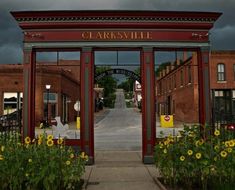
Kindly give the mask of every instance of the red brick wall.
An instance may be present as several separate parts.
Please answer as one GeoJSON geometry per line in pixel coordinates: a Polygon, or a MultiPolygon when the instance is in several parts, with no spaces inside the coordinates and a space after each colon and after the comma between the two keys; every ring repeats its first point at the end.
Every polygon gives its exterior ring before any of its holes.
{"type": "Polygon", "coordinates": [[[235,63],[235,51],[215,51],[211,53],[210,60],[210,81],[211,89],[235,89],[235,82],[233,66],[235,63]],[[217,81],[217,65],[218,63],[222,63],[225,64],[226,81],[217,81]]]}
{"type": "Polygon", "coordinates": [[[197,123],[198,121],[199,116],[198,109],[198,73],[197,60],[197,56],[195,53],[191,60],[188,61],[184,63],[184,65],[179,66],[163,77],[158,79],[157,82],[157,92],[160,92],[159,91],[159,84],[161,81],[163,92],[160,94],[158,93],[157,98],[157,102],[166,102],[168,96],[171,96],[172,101],[171,102],[171,109],[173,113],[173,99],[175,103],[175,105],[174,120],[187,123],[197,123]],[[188,82],[189,76],[188,72],[188,68],[189,64],[191,67],[191,83],[188,82]],[[181,85],[181,71],[183,71],[183,85],[181,85]],[[174,79],[176,80],[176,88],[174,88],[174,79]],[[171,90],[169,84],[171,81],[171,90]],[[174,78],[175,74],[176,78],[174,78]]]}

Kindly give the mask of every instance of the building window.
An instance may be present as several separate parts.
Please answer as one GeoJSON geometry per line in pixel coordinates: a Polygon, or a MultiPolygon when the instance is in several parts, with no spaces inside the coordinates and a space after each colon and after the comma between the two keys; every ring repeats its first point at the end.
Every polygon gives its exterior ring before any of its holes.
{"type": "Polygon", "coordinates": [[[181,82],[181,86],[183,86],[184,77],[183,76],[183,70],[180,71],[181,82]]]}
{"type": "Polygon", "coordinates": [[[215,97],[223,97],[224,95],[224,91],[220,90],[222,91],[215,91],[215,97]]]}
{"type": "Polygon", "coordinates": [[[225,65],[221,63],[217,65],[217,80],[220,81],[225,81],[225,65]]]}
{"type": "Polygon", "coordinates": [[[12,113],[22,108],[23,100],[23,93],[21,92],[4,92],[3,96],[4,98],[3,109],[3,113],[4,115],[12,113]]]}
{"type": "Polygon", "coordinates": [[[191,66],[188,66],[188,83],[191,83],[192,81],[191,68],[191,66]]]}

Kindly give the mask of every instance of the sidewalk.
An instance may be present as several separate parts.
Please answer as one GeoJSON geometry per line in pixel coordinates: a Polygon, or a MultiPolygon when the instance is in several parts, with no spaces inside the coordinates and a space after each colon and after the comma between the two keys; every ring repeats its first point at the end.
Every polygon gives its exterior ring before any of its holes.
{"type": "Polygon", "coordinates": [[[95,165],[91,166],[86,166],[86,172],[84,176],[85,183],[83,189],[90,190],[151,190],[160,190],[160,189],[155,179],[158,175],[157,170],[154,165],[144,165],[141,160],[141,152],[129,151],[102,151],[96,152],[95,159],[95,165]]]}

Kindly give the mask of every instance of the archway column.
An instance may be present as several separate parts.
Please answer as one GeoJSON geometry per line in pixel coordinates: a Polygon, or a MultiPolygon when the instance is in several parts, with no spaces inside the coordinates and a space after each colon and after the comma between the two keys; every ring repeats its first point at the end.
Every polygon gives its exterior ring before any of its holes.
{"type": "Polygon", "coordinates": [[[209,61],[209,55],[210,51],[209,47],[201,47],[199,50],[198,55],[199,69],[198,74],[199,72],[199,122],[202,126],[207,124],[210,125],[212,120],[211,109],[211,100],[210,81],[209,61]]]}
{"type": "Polygon", "coordinates": [[[142,54],[141,72],[142,98],[142,149],[142,158],[144,163],[146,164],[150,164],[154,162],[153,155],[156,135],[156,131],[155,100],[155,95],[154,64],[154,57],[153,48],[149,47],[143,47],[142,50],[141,54],[142,54]]]}
{"type": "Polygon", "coordinates": [[[92,48],[88,47],[84,47],[83,49],[82,47],[81,58],[80,80],[81,89],[80,91],[81,103],[80,112],[81,122],[81,126],[80,130],[81,132],[80,136],[81,142],[81,150],[85,152],[89,157],[88,165],[89,164],[94,164],[94,118],[93,114],[94,110],[93,105],[93,86],[94,72],[93,55],[92,48]]]}
{"type": "Polygon", "coordinates": [[[35,58],[35,53],[32,48],[24,48],[23,73],[24,86],[23,97],[23,127],[22,131],[23,137],[24,138],[28,136],[32,139],[35,135],[35,82],[36,74],[35,69],[36,71],[35,58]]]}

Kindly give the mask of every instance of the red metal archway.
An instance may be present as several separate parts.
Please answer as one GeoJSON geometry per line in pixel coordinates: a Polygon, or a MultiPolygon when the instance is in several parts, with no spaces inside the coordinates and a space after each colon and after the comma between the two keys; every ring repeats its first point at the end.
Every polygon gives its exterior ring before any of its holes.
{"type": "Polygon", "coordinates": [[[174,49],[194,49],[198,52],[199,62],[199,108],[200,116],[199,120],[201,124],[210,123],[211,119],[209,77],[209,31],[221,13],[199,12],[132,11],[28,11],[24,12],[12,12],[12,14],[19,24],[24,33],[24,99],[23,122],[24,127],[23,132],[24,136],[29,136],[34,137],[35,114],[35,52],[39,49],[55,49],[59,50],[66,49],[81,49],[81,111],[81,140],[71,140],[66,143],[73,145],[79,145],[89,156],[91,165],[94,161],[94,142],[93,103],[92,99],[93,95],[93,80],[94,58],[93,54],[94,48],[139,48],[141,51],[141,74],[143,94],[142,132],[143,158],[143,163],[152,163],[155,140],[155,126],[154,65],[154,49],[169,48],[174,49]]]}

